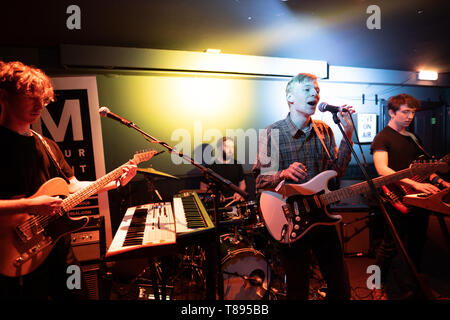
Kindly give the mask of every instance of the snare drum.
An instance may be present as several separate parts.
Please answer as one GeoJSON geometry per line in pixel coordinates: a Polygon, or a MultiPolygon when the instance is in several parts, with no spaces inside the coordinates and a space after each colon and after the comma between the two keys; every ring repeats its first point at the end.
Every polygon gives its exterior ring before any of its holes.
{"type": "Polygon", "coordinates": [[[258,300],[262,298],[266,292],[270,283],[271,273],[270,266],[262,253],[256,250],[243,239],[237,239],[231,234],[225,234],[221,236],[221,252],[222,256],[221,265],[221,269],[223,274],[224,288],[224,300],[258,300]]]}

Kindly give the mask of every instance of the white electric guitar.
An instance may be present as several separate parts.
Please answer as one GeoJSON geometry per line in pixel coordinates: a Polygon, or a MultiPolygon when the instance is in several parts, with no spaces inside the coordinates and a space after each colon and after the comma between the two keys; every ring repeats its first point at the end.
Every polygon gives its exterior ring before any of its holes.
{"type": "MultiPolygon", "coordinates": [[[[296,241],[302,237],[315,226],[338,224],[341,220],[341,216],[329,214],[327,206],[332,203],[364,193],[368,193],[372,190],[367,182],[363,182],[344,188],[334,191],[328,191],[328,181],[337,175],[336,171],[328,170],[317,175],[309,181],[303,184],[284,184],[277,192],[271,191],[262,191],[260,199],[260,209],[266,226],[269,232],[274,239],[282,243],[291,243],[296,241]]],[[[378,188],[382,186],[404,178],[411,177],[418,174],[422,175],[429,174],[436,171],[443,171],[448,170],[448,163],[434,160],[427,163],[423,163],[413,162],[409,168],[402,170],[390,175],[378,177],[372,180],[375,187],[378,188]]]]}
{"type": "MultiPolygon", "coordinates": [[[[108,183],[117,179],[123,174],[122,165],[81,190],[69,195],[68,185],[63,178],[53,178],[44,183],[31,198],[44,195],[65,197],[60,211],[53,215],[42,216],[25,213],[0,215],[0,274],[10,277],[18,277],[34,271],[47,257],[59,238],[68,233],[76,231],[86,225],[89,220],[89,216],[75,217],[69,216],[68,212],[78,204],[97,192],[108,183]]],[[[157,152],[153,150],[134,154],[133,161],[137,164],[153,157],[157,152]]]]}

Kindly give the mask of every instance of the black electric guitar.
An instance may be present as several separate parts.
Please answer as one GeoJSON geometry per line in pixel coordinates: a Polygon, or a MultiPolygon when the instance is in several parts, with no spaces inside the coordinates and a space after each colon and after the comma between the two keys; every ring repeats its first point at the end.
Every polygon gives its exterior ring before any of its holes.
{"type": "MultiPolygon", "coordinates": [[[[344,188],[334,191],[329,191],[327,187],[329,180],[337,175],[336,171],[328,170],[317,175],[309,181],[303,184],[284,184],[277,192],[273,191],[262,191],[260,201],[260,209],[266,226],[269,232],[274,239],[282,243],[291,243],[296,241],[302,237],[310,230],[314,227],[320,225],[332,225],[341,222],[341,216],[328,214],[327,205],[343,199],[352,197],[359,194],[372,192],[368,182],[363,182],[344,188]]],[[[390,175],[378,177],[372,180],[374,184],[377,188],[403,178],[410,177],[417,174],[423,175],[442,170],[448,170],[448,163],[440,161],[432,161],[428,163],[414,163],[407,169],[402,170],[390,175]]]]}
{"type": "MultiPolygon", "coordinates": [[[[123,174],[122,165],[81,190],[69,195],[68,185],[63,178],[54,178],[44,183],[30,199],[43,195],[64,197],[60,211],[53,215],[32,215],[27,213],[13,214],[0,214],[0,274],[10,277],[16,277],[28,274],[34,270],[45,261],[58,239],[64,235],[75,231],[86,225],[90,218],[86,216],[78,217],[72,217],[67,213],[75,206],[97,192],[108,183],[117,179],[123,174]]],[[[151,159],[157,152],[153,150],[135,154],[133,160],[136,164],[151,159]]]]}

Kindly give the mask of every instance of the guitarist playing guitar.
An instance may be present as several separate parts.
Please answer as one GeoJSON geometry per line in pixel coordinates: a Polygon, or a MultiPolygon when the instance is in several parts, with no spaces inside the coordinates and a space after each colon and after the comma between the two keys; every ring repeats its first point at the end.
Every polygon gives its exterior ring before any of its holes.
{"type": "MultiPolygon", "coordinates": [[[[311,116],[315,113],[320,97],[317,79],[314,75],[301,73],[289,80],[286,89],[286,98],[289,108],[289,112],[285,118],[274,123],[266,128],[267,134],[260,135],[259,140],[258,157],[253,170],[256,177],[256,189],[273,189],[282,181],[298,183],[308,182],[320,173],[334,168],[342,176],[351,160],[351,152],[343,138],[338,148],[335,142],[333,133],[330,127],[321,121],[312,120],[311,116]],[[278,144],[275,142],[278,135],[278,144]]],[[[287,281],[287,299],[307,300],[309,291],[309,268],[311,261],[311,250],[316,255],[320,269],[328,288],[327,299],[334,300],[350,300],[349,278],[337,232],[335,226],[321,226],[314,229],[306,236],[292,244],[276,243],[281,259],[281,267],[285,270],[287,281]]],[[[354,111],[349,106],[346,111],[337,113],[346,135],[351,138],[353,131],[350,116],[354,111]]]]}
{"type": "MultiPolygon", "coordinates": [[[[383,176],[392,174],[408,167],[415,160],[426,153],[417,138],[411,133],[406,130],[413,120],[416,110],[421,102],[407,94],[400,94],[390,98],[388,102],[388,111],[390,118],[388,125],[376,135],[371,146],[375,167],[379,175],[383,176]]],[[[405,244],[406,249],[417,270],[420,270],[421,257],[426,239],[429,217],[428,212],[416,207],[409,209],[407,214],[402,208],[401,198],[396,201],[392,201],[392,205],[387,205],[386,207],[402,240],[405,244]]],[[[436,174],[419,179],[406,178],[399,181],[400,186],[406,189],[413,189],[417,193],[435,194],[441,190],[433,184],[439,184],[447,188],[450,184],[436,174]]],[[[376,261],[381,270],[382,282],[385,282],[391,262],[395,255],[396,248],[389,230],[385,230],[383,240],[377,252],[376,261]]],[[[383,188],[388,197],[393,195],[388,186],[383,188]]]]}
{"type": "MultiPolygon", "coordinates": [[[[40,117],[43,108],[55,99],[52,84],[47,76],[39,69],[25,65],[20,62],[13,62],[5,63],[0,60],[0,147],[2,151],[0,181],[0,220],[3,226],[9,222],[13,222],[23,213],[45,217],[54,215],[61,210],[63,200],[56,196],[42,195],[31,197],[44,182],[59,176],[67,181],[69,193],[73,193],[91,184],[91,182],[77,180],[71,168],[65,160],[63,154],[55,142],[47,138],[43,138],[31,130],[30,125],[40,117]]],[[[57,242],[44,262],[32,272],[23,276],[11,277],[0,275],[0,298],[32,298],[43,299],[70,298],[69,291],[66,286],[67,276],[66,272],[68,264],[76,263],[70,247],[70,236],[62,236],[57,242]]],[[[99,191],[105,191],[115,188],[118,184],[125,185],[136,175],[137,165],[131,161],[122,167],[123,173],[118,179],[103,186],[99,191]]],[[[5,257],[0,257],[4,261],[5,257]]]]}

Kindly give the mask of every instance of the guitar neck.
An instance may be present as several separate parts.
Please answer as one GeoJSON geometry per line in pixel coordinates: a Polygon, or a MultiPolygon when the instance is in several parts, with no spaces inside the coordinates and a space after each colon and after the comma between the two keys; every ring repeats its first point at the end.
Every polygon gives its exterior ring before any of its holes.
{"type": "Polygon", "coordinates": [[[102,177],[97,180],[88,186],[67,197],[67,198],[63,200],[62,207],[66,213],[67,212],[80,203],[91,196],[91,195],[95,194],[102,188],[109,183],[119,178],[123,173],[122,167],[119,167],[102,177]]]}
{"type": "MultiPolygon", "coordinates": [[[[325,205],[344,199],[352,197],[360,194],[370,192],[371,190],[368,182],[363,182],[341,189],[327,193],[322,195],[321,198],[325,205]]],[[[378,188],[384,185],[389,184],[401,179],[411,177],[413,176],[413,171],[409,168],[407,168],[390,175],[378,177],[372,180],[375,187],[378,188]]]]}

